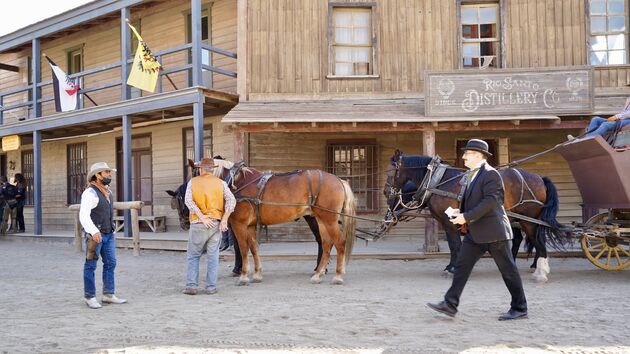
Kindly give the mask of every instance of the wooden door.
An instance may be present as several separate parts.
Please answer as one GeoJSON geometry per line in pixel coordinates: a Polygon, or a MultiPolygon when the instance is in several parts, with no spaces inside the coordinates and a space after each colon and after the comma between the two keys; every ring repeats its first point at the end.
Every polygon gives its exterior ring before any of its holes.
{"type": "MultiPolygon", "coordinates": [[[[136,201],[143,201],[145,206],[140,211],[140,215],[152,215],[153,198],[152,181],[152,168],[151,135],[144,135],[142,136],[134,136],[132,140],[131,165],[131,177],[132,199],[136,201]]],[[[122,139],[117,139],[117,191],[119,196],[123,196],[123,181],[124,171],[122,149],[122,139]]]]}

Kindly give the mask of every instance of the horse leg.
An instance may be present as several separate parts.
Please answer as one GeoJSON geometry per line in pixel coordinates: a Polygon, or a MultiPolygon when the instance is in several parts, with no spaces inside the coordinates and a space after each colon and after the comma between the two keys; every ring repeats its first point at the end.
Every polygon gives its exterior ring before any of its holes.
{"type": "Polygon", "coordinates": [[[337,222],[327,223],[326,226],[328,233],[331,237],[335,247],[336,251],[336,273],[332,280],[332,284],[339,285],[343,284],[343,280],[342,275],[345,274],[345,240],[340,229],[339,228],[337,222]]]}
{"type": "Polygon", "coordinates": [[[529,242],[531,243],[536,250],[536,255],[533,263],[537,265],[532,275],[532,277],[536,282],[543,283],[548,281],[549,266],[548,265],[546,247],[544,243],[544,234],[540,234],[544,232],[543,227],[532,223],[522,222],[521,226],[525,232],[529,242]]]}
{"type": "Polygon", "coordinates": [[[262,282],[262,268],[259,254],[258,249],[258,245],[256,241],[256,234],[254,231],[254,236],[251,238],[249,238],[250,244],[250,248],[254,261],[254,273],[252,278],[252,282],[257,283],[262,282]]]}
{"type": "Polygon", "coordinates": [[[513,237],[513,242],[512,249],[513,259],[516,261],[520,246],[523,240],[523,237],[521,229],[517,227],[512,227],[513,237]]]}
{"type": "Polygon", "coordinates": [[[311,278],[311,283],[315,284],[319,284],[321,282],[321,278],[325,273],[325,268],[328,263],[330,256],[333,243],[327,227],[318,219],[318,224],[321,238],[322,242],[322,247],[323,251],[322,253],[322,257],[315,271],[315,273],[311,278]]]}
{"type": "MultiPolygon", "coordinates": [[[[317,268],[317,266],[320,262],[322,257],[322,251],[323,253],[321,238],[317,221],[315,217],[310,215],[305,215],[304,218],[313,234],[314,234],[316,241],[318,245],[318,253],[316,265],[316,266],[314,270],[315,272],[317,268]]],[[[325,271],[327,274],[327,269],[325,271]]]]}
{"type": "Polygon", "coordinates": [[[250,239],[255,237],[255,233],[256,231],[255,226],[250,226],[238,224],[234,224],[232,225],[240,253],[242,262],[242,266],[239,279],[237,285],[249,285],[249,279],[248,275],[249,271],[249,265],[248,252],[250,248],[250,239]]]}

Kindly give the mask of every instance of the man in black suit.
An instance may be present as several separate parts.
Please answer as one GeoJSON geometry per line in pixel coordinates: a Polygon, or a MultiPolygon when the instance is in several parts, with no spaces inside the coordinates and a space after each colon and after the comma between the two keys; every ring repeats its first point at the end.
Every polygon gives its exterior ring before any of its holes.
{"type": "Polygon", "coordinates": [[[461,294],[475,264],[486,252],[490,253],[499,269],[512,298],[509,311],[499,316],[499,320],[507,320],[527,318],[527,305],[521,279],[516,265],[511,253],[511,241],[513,237],[509,221],[503,206],[504,198],[504,188],[502,180],[498,172],[487,163],[486,157],[493,155],[488,151],[488,145],[484,140],[471,139],[463,150],[463,159],[466,167],[470,169],[466,176],[466,189],[461,204],[461,213],[457,209],[451,220],[452,224],[465,225],[466,233],[456,262],[452,284],[450,288],[445,295],[444,300],[437,304],[426,303],[432,309],[452,317],[456,314],[461,294]]]}

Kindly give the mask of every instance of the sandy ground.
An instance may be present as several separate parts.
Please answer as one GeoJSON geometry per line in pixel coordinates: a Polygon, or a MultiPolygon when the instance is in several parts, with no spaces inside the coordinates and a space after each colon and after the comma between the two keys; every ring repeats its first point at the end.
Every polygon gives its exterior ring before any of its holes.
{"type": "MultiPolygon", "coordinates": [[[[173,352],[210,353],[447,353],[455,352],[490,353],[630,353],[630,271],[608,272],[597,269],[584,259],[551,260],[550,282],[541,286],[529,280],[528,262],[519,259],[530,309],[529,320],[497,322],[497,315],[508,309],[509,296],[491,259],[484,259],[478,264],[465,290],[457,318],[451,319],[434,313],[425,306],[425,302],[439,300],[451,282],[439,274],[446,260],[402,261],[359,260],[350,263],[343,286],[330,285],[331,274],[319,286],[308,283],[313,261],[265,261],[265,282],[242,287],[235,286],[227,262],[222,262],[218,294],[190,296],[181,294],[184,279],[185,253],[143,252],[142,257],[133,257],[130,251],[118,250],[117,294],[130,300],[128,304],[106,306],[98,310],[87,309],[82,300],[82,269],[84,256],[75,252],[69,244],[0,241],[0,353],[31,352],[60,353],[169,353],[173,352]]],[[[103,267],[99,264],[97,280],[103,267]]]]}

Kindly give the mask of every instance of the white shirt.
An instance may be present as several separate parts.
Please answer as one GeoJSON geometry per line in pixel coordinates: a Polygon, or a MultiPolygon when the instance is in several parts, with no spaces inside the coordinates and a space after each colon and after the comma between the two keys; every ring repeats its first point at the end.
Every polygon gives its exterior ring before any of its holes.
{"type": "Polygon", "coordinates": [[[478,163],[472,170],[471,168],[472,177],[470,179],[470,184],[472,184],[472,183],[478,174],[480,169],[483,164],[487,163],[487,159],[483,159],[478,162],[478,163]],[[474,169],[474,172],[472,172],[473,171],[474,169]]]}
{"type": "Polygon", "coordinates": [[[81,200],[79,215],[80,222],[83,228],[88,234],[93,235],[100,232],[94,223],[91,218],[91,212],[98,204],[99,198],[96,192],[93,188],[89,187],[82,193],[81,200]]]}

